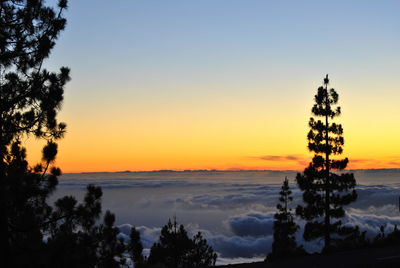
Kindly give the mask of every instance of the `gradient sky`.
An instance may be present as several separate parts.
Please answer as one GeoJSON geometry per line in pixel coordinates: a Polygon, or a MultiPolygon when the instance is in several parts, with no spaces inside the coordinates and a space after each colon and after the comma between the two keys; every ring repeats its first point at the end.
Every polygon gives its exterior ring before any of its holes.
{"type": "MultiPolygon", "coordinates": [[[[57,164],[66,172],[173,169],[303,169],[309,160],[306,137],[313,97],[325,74],[329,73],[331,84],[339,93],[343,114],[338,120],[344,127],[345,146],[344,155],[350,158],[350,168],[400,168],[400,75],[400,19],[398,15],[400,1],[256,1],[250,0],[154,1],[150,0],[134,1],[71,0],[66,15],[68,23],[46,65],[51,71],[63,66],[70,66],[72,79],[66,87],[64,104],[58,118],[68,124],[68,132],[64,140],[60,141],[57,164]]],[[[32,138],[27,141],[29,158],[33,163],[40,159],[41,144],[32,138]]]]}

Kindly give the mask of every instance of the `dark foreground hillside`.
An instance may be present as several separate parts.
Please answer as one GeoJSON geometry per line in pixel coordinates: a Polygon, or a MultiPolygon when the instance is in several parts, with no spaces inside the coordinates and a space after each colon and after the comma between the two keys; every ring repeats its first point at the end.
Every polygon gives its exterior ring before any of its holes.
{"type": "Polygon", "coordinates": [[[320,267],[325,268],[336,267],[334,268],[345,267],[400,267],[400,245],[395,246],[378,248],[371,248],[334,253],[325,255],[312,255],[300,258],[270,262],[268,263],[262,262],[243,264],[227,265],[218,267],[243,268],[265,268],[269,267],[276,268],[303,267],[318,268],[320,267]]]}

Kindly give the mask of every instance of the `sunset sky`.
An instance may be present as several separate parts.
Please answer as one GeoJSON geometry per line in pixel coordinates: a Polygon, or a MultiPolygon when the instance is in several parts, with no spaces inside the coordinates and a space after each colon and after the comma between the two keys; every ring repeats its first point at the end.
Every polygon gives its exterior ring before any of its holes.
{"type": "MultiPolygon", "coordinates": [[[[129,1],[71,0],[66,15],[68,23],[46,65],[49,70],[56,70],[62,66],[70,66],[72,79],[65,88],[65,100],[58,118],[68,124],[68,133],[60,143],[57,164],[66,172],[176,169],[303,169],[310,159],[306,137],[313,98],[325,75],[329,74],[332,86],[339,92],[342,115],[337,121],[343,124],[345,142],[344,153],[350,160],[349,168],[400,168],[400,32],[400,1],[258,1],[249,0],[155,1],[129,1]]],[[[33,164],[40,159],[41,143],[31,138],[27,142],[29,159],[33,164]]]]}

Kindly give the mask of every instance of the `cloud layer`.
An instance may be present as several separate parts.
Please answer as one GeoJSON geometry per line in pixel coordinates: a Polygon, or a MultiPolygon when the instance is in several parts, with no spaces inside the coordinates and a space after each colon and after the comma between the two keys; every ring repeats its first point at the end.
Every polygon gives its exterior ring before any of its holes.
{"type": "MultiPolygon", "coordinates": [[[[301,193],[294,182],[296,172],[288,171],[267,171],[265,172],[185,172],[116,173],[68,174],[61,177],[59,189],[53,199],[70,193],[82,199],[86,184],[93,183],[103,187],[103,210],[109,209],[116,214],[122,237],[128,240],[131,226],[135,224],[140,233],[147,255],[152,244],[158,240],[161,227],[176,214],[179,222],[184,224],[191,236],[200,230],[219,255],[219,264],[261,260],[271,250],[274,215],[280,186],[284,177],[288,176],[293,193],[294,200],[292,204],[293,208],[302,201],[301,193]]],[[[358,200],[346,208],[346,217],[342,222],[349,225],[358,225],[370,237],[374,237],[379,231],[380,226],[386,226],[387,231],[393,230],[395,224],[400,225],[400,217],[398,207],[398,195],[400,187],[400,170],[369,170],[356,172],[358,200]]],[[[322,246],[320,241],[305,242],[302,237],[304,222],[298,220],[301,229],[296,235],[297,241],[311,252],[320,250],[322,246]]]]}

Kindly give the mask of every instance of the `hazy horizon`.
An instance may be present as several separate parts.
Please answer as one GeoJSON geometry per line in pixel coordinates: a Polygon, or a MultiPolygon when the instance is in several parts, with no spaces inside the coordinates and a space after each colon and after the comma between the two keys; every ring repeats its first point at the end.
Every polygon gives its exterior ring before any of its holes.
{"type": "MultiPolygon", "coordinates": [[[[74,174],[97,173],[139,173],[143,172],[143,173],[147,172],[151,173],[152,172],[264,172],[268,171],[285,172],[285,171],[292,172],[302,172],[305,170],[285,169],[230,169],[226,170],[218,169],[187,169],[183,170],[165,169],[155,170],[126,170],[106,171],[108,170],[100,171],[91,171],[69,172],[65,172],[62,174],[74,174]]],[[[336,171],[339,172],[343,172],[364,171],[371,171],[400,170],[400,168],[373,168],[363,169],[346,169],[342,171],[336,171]]]]}

